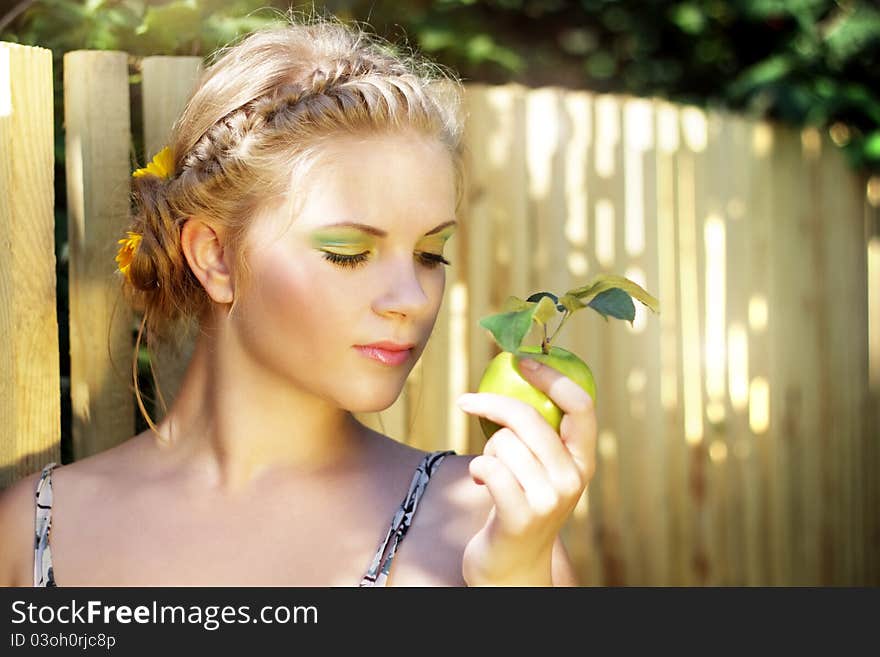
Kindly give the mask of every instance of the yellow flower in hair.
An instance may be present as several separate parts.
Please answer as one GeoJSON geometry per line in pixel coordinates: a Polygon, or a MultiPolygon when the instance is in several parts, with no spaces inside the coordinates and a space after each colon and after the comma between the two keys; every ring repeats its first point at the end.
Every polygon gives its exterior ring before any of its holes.
{"type": "Polygon", "coordinates": [[[137,178],[152,175],[163,179],[167,179],[173,174],[174,164],[174,158],[170,148],[166,146],[157,153],[146,167],[140,168],[133,172],[132,177],[137,178]]]}
{"type": "Polygon", "coordinates": [[[129,268],[143,237],[139,234],[131,232],[127,232],[127,237],[123,239],[118,240],[120,247],[115,259],[119,270],[128,279],[129,268]]]}

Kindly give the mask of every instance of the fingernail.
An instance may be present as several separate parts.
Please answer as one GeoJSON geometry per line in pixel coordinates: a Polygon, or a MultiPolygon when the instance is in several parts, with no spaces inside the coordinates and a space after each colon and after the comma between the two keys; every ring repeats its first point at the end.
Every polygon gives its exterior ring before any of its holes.
{"type": "Polygon", "coordinates": [[[470,407],[471,403],[471,398],[465,395],[458,398],[455,403],[461,408],[466,408],[470,407]]]}
{"type": "Polygon", "coordinates": [[[532,359],[525,359],[520,362],[521,366],[529,370],[533,371],[538,369],[541,364],[532,359]]]}

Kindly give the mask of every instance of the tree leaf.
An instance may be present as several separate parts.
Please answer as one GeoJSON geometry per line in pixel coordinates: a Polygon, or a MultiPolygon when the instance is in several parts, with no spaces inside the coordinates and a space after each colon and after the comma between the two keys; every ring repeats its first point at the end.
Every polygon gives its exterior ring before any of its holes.
{"type": "Polygon", "coordinates": [[[554,303],[558,302],[557,296],[549,292],[543,291],[541,292],[533,293],[525,300],[528,302],[538,302],[541,298],[546,297],[551,298],[554,303]]]}
{"type": "Polygon", "coordinates": [[[567,294],[575,297],[585,304],[590,305],[592,300],[602,293],[615,288],[620,289],[646,306],[654,313],[660,313],[659,301],[636,283],[622,276],[610,274],[599,274],[590,283],[583,287],[570,290],[567,294]]]}
{"type": "Polygon", "coordinates": [[[518,350],[531,328],[533,322],[543,326],[558,314],[554,295],[547,293],[533,295],[540,299],[536,302],[525,302],[513,296],[509,297],[505,303],[505,312],[487,316],[481,319],[479,325],[491,332],[497,344],[505,351],[514,352],[518,350]]]}
{"type": "Polygon", "coordinates": [[[528,309],[516,312],[507,312],[488,316],[481,319],[478,324],[491,332],[497,344],[505,351],[513,353],[518,350],[531,327],[534,314],[539,304],[531,304],[528,309]]]}
{"type": "Polygon", "coordinates": [[[785,77],[789,75],[795,67],[795,57],[789,53],[781,53],[759,61],[739,74],[735,79],[730,82],[727,88],[728,94],[734,98],[744,98],[765,86],[782,81],[785,77]]]}
{"type": "Polygon", "coordinates": [[[880,11],[871,7],[866,3],[853,3],[853,10],[842,14],[840,20],[835,21],[825,35],[825,41],[831,61],[837,66],[841,66],[854,57],[870,49],[871,43],[876,40],[880,31],[880,11]]]}
{"type": "Polygon", "coordinates": [[[546,326],[549,321],[557,316],[558,312],[556,306],[557,298],[552,294],[547,296],[542,296],[536,305],[533,318],[539,325],[546,326]]]}
{"type": "Polygon", "coordinates": [[[598,312],[607,319],[608,316],[626,320],[632,324],[635,317],[635,308],[631,296],[626,292],[619,288],[613,288],[603,292],[592,299],[588,305],[598,312]]]}

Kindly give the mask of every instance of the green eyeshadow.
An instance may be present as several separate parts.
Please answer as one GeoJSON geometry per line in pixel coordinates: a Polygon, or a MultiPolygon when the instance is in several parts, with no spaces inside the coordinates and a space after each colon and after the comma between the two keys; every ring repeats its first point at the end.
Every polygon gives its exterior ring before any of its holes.
{"type": "Polygon", "coordinates": [[[370,241],[363,232],[355,229],[351,229],[343,230],[335,229],[331,231],[318,231],[312,234],[311,239],[313,245],[317,248],[357,248],[355,247],[365,248],[369,246],[370,241]]]}

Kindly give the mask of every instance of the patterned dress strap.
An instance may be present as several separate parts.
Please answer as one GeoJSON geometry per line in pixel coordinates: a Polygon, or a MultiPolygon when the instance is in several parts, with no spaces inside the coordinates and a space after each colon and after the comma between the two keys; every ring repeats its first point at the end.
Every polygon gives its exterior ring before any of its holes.
{"type": "Polygon", "coordinates": [[[407,495],[395,514],[390,527],[385,537],[379,546],[368,571],[363,577],[359,586],[364,587],[376,586],[381,587],[386,585],[393,559],[403,538],[406,534],[411,524],[419,502],[431,477],[444,458],[450,454],[455,454],[455,450],[441,450],[426,455],[417,468],[410,485],[407,495]],[[384,562],[381,560],[390,542],[391,546],[387,557],[384,562]]]}
{"type": "Polygon", "coordinates": [[[52,518],[51,514],[53,501],[52,490],[51,471],[59,465],[55,462],[51,462],[43,468],[35,491],[35,532],[34,555],[34,587],[57,587],[54,576],[51,550],[49,541],[50,535],[52,518]]]}

